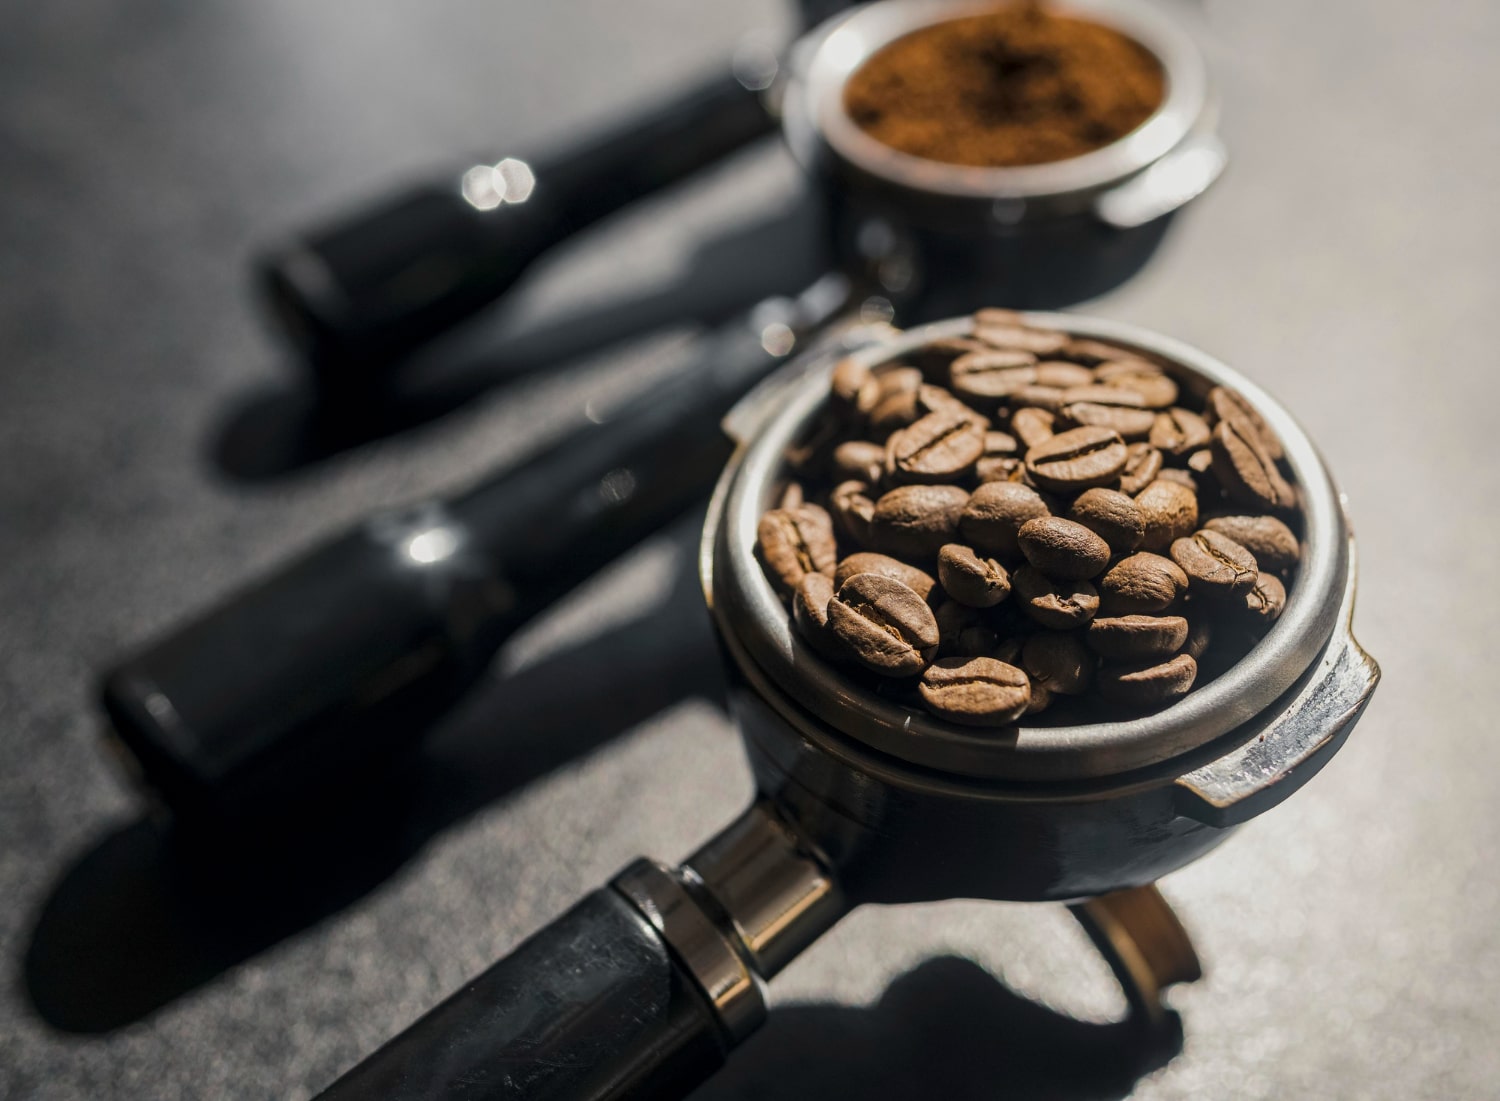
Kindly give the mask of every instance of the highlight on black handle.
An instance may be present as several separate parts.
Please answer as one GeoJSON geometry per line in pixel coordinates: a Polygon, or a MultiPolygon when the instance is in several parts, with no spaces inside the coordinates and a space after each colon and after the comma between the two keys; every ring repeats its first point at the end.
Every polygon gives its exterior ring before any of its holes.
{"type": "Polygon", "coordinates": [[[451,176],[420,184],[332,222],[300,232],[257,259],[255,277],[276,321],[330,390],[378,386],[382,369],[502,295],[534,260],[570,235],[613,212],[704,167],[774,128],[763,102],[761,77],[726,73],[575,147],[535,159],[510,157],[457,169],[451,176]]]}
{"type": "Polygon", "coordinates": [[[597,890],[321,1093],[319,1101],[482,1101],[525,1098],[529,1101],[614,1101],[680,1098],[722,1066],[729,1044],[712,1005],[666,943],[661,933],[612,888],[597,890]]]}
{"type": "MultiPolygon", "coordinates": [[[[767,327],[763,308],[704,341],[699,365],[623,406],[602,423],[588,423],[533,458],[445,499],[383,513],[303,555],[107,672],[102,697],[116,733],[150,787],[179,815],[243,824],[359,782],[418,740],[477,680],[508,636],[567,591],[706,496],[732,448],[719,423],[737,399],[790,353],[790,327],[767,327]]],[[[841,300],[825,294],[824,310],[841,300]]]]}

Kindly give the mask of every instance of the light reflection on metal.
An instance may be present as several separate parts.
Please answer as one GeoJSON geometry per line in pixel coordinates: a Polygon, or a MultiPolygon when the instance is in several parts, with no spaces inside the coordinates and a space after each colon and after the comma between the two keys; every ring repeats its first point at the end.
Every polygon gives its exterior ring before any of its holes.
{"type": "Polygon", "coordinates": [[[413,561],[420,564],[430,564],[449,557],[457,549],[459,542],[458,534],[454,529],[443,527],[433,527],[417,533],[409,538],[403,546],[404,553],[413,561]]]}
{"type": "Polygon", "coordinates": [[[601,499],[608,504],[617,505],[627,501],[634,493],[637,486],[636,477],[629,468],[618,468],[609,472],[600,480],[598,489],[601,499]]]}
{"type": "Polygon", "coordinates": [[[1097,205],[1099,216],[1108,223],[1119,228],[1133,228],[1172,212],[1203,193],[1222,174],[1227,162],[1227,154],[1222,143],[1214,136],[1206,135],[1191,139],[1132,179],[1101,196],[1097,205]]]}
{"type": "Polygon", "coordinates": [[[773,322],[763,327],[760,336],[760,342],[765,351],[772,355],[783,356],[791,352],[796,342],[796,335],[789,326],[780,322],[773,322]]]}
{"type": "Polygon", "coordinates": [[[780,60],[774,43],[767,35],[753,34],[743,39],[735,49],[732,60],[732,70],[736,79],[745,87],[753,91],[763,91],[771,86],[779,72],[780,60]]]}
{"type": "Polygon", "coordinates": [[[870,324],[884,322],[889,322],[894,318],[895,312],[893,305],[889,299],[879,296],[871,296],[860,305],[860,319],[863,323],[870,324]]]}
{"type": "Polygon", "coordinates": [[[506,158],[493,165],[477,165],[467,170],[462,177],[461,188],[464,199],[477,209],[483,211],[492,210],[503,204],[517,204],[527,200],[535,188],[535,177],[530,166],[525,162],[515,158],[506,158]]]}

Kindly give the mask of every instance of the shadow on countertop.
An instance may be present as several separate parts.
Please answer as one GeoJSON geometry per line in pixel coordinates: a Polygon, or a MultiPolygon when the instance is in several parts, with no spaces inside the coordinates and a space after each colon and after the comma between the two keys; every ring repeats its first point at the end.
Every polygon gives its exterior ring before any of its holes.
{"type": "MultiPolygon", "coordinates": [[[[487,394],[539,373],[565,370],[591,355],[674,326],[718,327],[769,295],[799,293],[825,270],[823,214],[815,195],[804,189],[783,209],[703,241],[685,261],[682,271],[661,286],[637,287],[624,271],[617,293],[606,300],[532,322],[516,322],[504,300],[400,362],[356,377],[336,389],[319,391],[313,384],[311,368],[293,360],[286,364],[286,378],[240,394],[211,431],[206,447],[211,467],[232,481],[257,482],[284,477],[358,447],[435,422],[487,394]]],[[[589,248],[587,233],[568,250],[589,248]]]]}
{"type": "Polygon", "coordinates": [[[441,832],[685,699],[719,693],[721,677],[695,569],[694,552],[703,517],[696,511],[669,530],[677,570],[667,599],[644,614],[500,679],[487,680],[407,758],[395,763],[382,777],[332,803],[297,812],[250,836],[233,837],[144,815],[100,839],[61,874],[39,912],[24,962],[24,983],[34,1009],[52,1028],[95,1035],[133,1023],[287,938],[344,909],[381,885],[441,832]],[[581,676],[592,684],[588,693],[576,691],[581,676]]]}
{"type": "Polygon", "coordinates": [[[1140,1078],[1166,1065],[1183,1047],[1181,1018],[1170,1012],[1163,1026],[1152,1030],[1134,1018],[1102,1025],[1073,1019],[1020,996],[970,960],[946,955],[929,960],[894,981],[875,1005],[866,1007],[806,1003],[773,1010],[764,1028],[731,1056],[724,1070],[691,1095],[691,1101],[826,1101],[833,1098],[893,1099],[941,1098],[945,1101],[1031,1101],[1100,1101],[1126,1097],[1140,1078]]]}

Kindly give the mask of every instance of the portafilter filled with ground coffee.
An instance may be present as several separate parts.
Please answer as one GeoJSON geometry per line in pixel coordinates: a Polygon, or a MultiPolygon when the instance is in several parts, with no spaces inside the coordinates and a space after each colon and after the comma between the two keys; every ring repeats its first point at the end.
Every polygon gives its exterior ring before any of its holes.
{"type": "Polygon", "coordinates": [[[808,35],[792,53],[782,107],[784,132],[793,154],[826,195],[836,253],[855,258],[872,283],[915,303],[925,319],[974,308],[973,289],[983,287],[987,300],[1017,307],[1052,308],[1103,294],[1138,272],[1159,246],[1175,212],[1203,193],[1222,173],[1228,157],[1215,132],[1217,103],[1202,52],[1182,22],[1143,0],[1082,0],[1064,5],[996,4],[977,0],[889,0],[856,8],[808,35]]]}
{"type": "Polygon", "coordinates": [[[959,897],[1030,901],[1096,900],[1098,924],[1133,964],[1137,993],[1192,976],[1190,948],[1149,884],[1218,845],[1239,824],[1279,803],[1309,779],[1342,744],[1374,691],[1379,669],[1350,633],[1355,581],[1352,537],[1340,498],[1313,444],[1287,412],[1244,376],[1192,347],[1136,328],[1073,316],[987,312],[884,336],[853,356],[802,358],[747,396],[725,423],[740,445],[718,484],[700,552],[703,587],[723,647],[733,707],[759,791],[750,809],[678,867],[638,860],[336,1083],[325,1098],[681,1096],[704,1078],[765,1018],[764,983],[854,907],[959,897]],[[862,469],[847,444],[881,445],[862,469]]]}

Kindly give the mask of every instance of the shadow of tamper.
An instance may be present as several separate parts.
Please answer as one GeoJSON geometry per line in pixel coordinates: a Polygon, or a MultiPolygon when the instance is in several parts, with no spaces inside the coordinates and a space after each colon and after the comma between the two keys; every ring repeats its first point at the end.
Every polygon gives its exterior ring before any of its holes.
{"type": "Polygon", "coordinates": [[[96,843],[63,873],[39,912],[23,966],[32,1007],[53,1027],[74,1033],[103,1033],[132,1023],[286,938],[351,904],[384,882],[442,830],[612,739],[682,699],[718,693],[721,681],[694,567],[700,513],[671,529],[677,568],[672,590],[660,607],[501,679],[485,683],[414,751],[368,785],[353,786],[339,800],[300,810],[250,838],[226,836],[148,817],[125,824],[96,843]],[[591,684],[588,692],[577,691],[581,677],[591,684]]]}
{"type": "Polygon", "coordinates": [[[725,1069],[691,1096],[691,1101],[826,1101],[830,1098],[860,1098],[867,1101],[938,1097],[948,1101],[1032,1101],[1103,1101],[1127,1096],[1140,1078],[1166,1065],[1183,1047],[1181,1018],[1169,1011],[1161,1025],[1149,1026],[1135,1017],[1100,1025],[1066,1016],[1015,993],[972,961],[947,955],[930,960],[897,979],[870,1008],[809,1003],[773,1010],[766,1025],[730,1057],[725,1069]]]}

